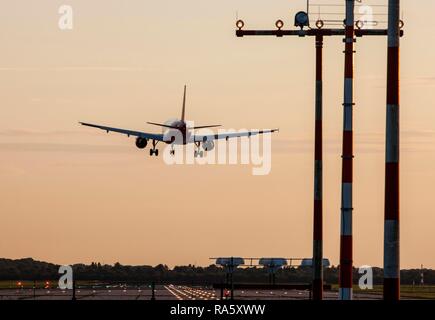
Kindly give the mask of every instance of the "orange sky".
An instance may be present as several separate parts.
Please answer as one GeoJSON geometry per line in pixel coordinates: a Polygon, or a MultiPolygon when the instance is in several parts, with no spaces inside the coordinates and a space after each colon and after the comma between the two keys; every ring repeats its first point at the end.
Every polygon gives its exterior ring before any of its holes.
{"type": "MultiPolygon", "coordinates": [[[[295,12],[304,8],[305,1],[292,1],[226,0],[214,3],[197,0],[174,1],[66,0],[29,1],[15,0],[0,3],[0,102],[0,182],[2,229],[0,236],[0,256],[11,258],[32,257],[59,263],[91,262],[135,264],[209,264],[208,257],[220,255],[310,257],[312,249],[314,94],[314,39],[286,38],[236,38],[234,33],[236,13],[245,20],[247,28],[270,28],[279,17],[290,27],[295,12]],[[229,128],[281,128],[280,133],[273,136],[272,172],[267,176],[251,176],[251,166],[166,166],[161,159],[149,158],[147,152],[135,148],[133,139],[78,126],[77,121],[85,121],[121,127],[158,132],[158,128],[146,125],[146,120],[159,122],[179,116],[183,86],[188,83],[187,116],[198,124],[222,123],[229,128]],[[59,7],[68,3],[74,8],[74,30],[61,32],[57,26],[59,7]]],[[[433,252],[435,219],[432,198],[435,175],[435,126],[432,94],[435,88],[435,67],[433,60],[435,32],[426,26],[435,9],[434,1],[420,0],[418,8],[413,1],[403,0],[406,36],[402,42],[401,144],[401,258],[403,268],[435,267],[435,256],[433,252]]],[[[383,246],[383,214],[386,38],[367,38],[356,41],[355,81],[354,264],[382,266],[383,246]]],[[[324,254],[334,264],[338,263],[339,245],[343,69],[342,38],[325,40],[324,161],[324,254]]],[[[364,1],[368,3],[386,3],[382,1],[364,1]]]]}

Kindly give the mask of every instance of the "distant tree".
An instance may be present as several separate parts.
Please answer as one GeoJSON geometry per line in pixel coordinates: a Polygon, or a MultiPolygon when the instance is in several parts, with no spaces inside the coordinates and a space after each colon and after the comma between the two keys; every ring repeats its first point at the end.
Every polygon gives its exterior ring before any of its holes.
{"type": "MultiPolygon", "coordinates": [[[[203,267],[191,265],[183,266],[176,266],[171,270],[167,265],[161,264],[154,267],[150,266],[123,266],[118,262],[113,265],[103,265],[94,261],[90,265],[80,264],[73,265],[74,275],[77,280],[124,281],[150,283],[154,281],[165,283],[196,284],[209,285],[225,281],[225,271],[222,267],[214,265],[203,267]]],[[[53,280],[59,278],[58,270],[60,266],[27,258],[18,260],[0,259],[0,279],[5,280],[53,280]]],[[[276,282],[281,283],[310,283],[312,278],[312,267],[291,267],[281,268],[276,274],[276,282]]],[[[265,269],[253,266],[248,268],[237,268],[234,274],[234,281],[241,283],[268,283],[268,274],[265,269]]],[[[420,269],[412,269],[408,270],[401,270],[401,284],[420,284],[420,269]]],[[[324,270],[324,279],[328,284],[338,284],[339,268],[333,266],[324,270]]],[[[424,276],[425,284],[435,284],[435,270],[424,269],[424,276]]],[[[383,270],[379,268],[373,268],[374,284],[383,284],[383,270]]],[[[356,267],[353,271],[354,283],[357,284],[360,276],[356,267]]]]}

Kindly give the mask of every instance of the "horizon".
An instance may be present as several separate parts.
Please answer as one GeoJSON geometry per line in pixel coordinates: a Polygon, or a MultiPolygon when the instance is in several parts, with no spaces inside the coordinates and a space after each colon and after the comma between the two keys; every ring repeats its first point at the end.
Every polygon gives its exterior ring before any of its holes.
{"type": "MultiPolygon", "coordinates": [[[[71,266],[78,265],[84,265],[89,266],[93,264],[99,264],[102,266],[114,266],[119,263],[121,266],[142,267],[152,267],[154,268],[160,265],[165,266],[172,270],[176,267],[188,267],[188,266],[201,268],[205,268],[215,266],[225,268],[215,263],[211,263],[207,265],[186,264],[182,265],[169,265],[164,263],[152,264],[124,264],[120,261],[112,263],[102,263],[98,261],[93,261],[89,263],[76,262],[74,263],[61,264],[54,262],[37,260],[33,258],[29,257],[24,258],[12,259],[2,257],[1,259],[14,261],[25,260],[31,260],[38,263],[46,263],[58,266],[67,265],[71,266]]],[[[258,264],[256,265],[243,265],[237,268],[243,269],[255,267],[256,268],[265,268],[267,267],[258,264]]],[[[435,269],[430,268],[422,266],[424,268],[406,268],[408,269],[400,268],[401,271],[408,270],[426,270],[435,271],[435,269]]],[[[293,265],[285,265],[281,268],[292,268],[307,267],[300,265],[295,264],[293,265]]],[[[331,264],[330,266],[326,267],[326,269],[333,268],[339,269],[338,265],[331,264]]],[[[376,266],[370,266],[371,268],[378,269],[383,269],[382,267],[376,266]]],[[[353,269],[358,269],[363,266],[357,266],[353,265],[353,269]]]]}

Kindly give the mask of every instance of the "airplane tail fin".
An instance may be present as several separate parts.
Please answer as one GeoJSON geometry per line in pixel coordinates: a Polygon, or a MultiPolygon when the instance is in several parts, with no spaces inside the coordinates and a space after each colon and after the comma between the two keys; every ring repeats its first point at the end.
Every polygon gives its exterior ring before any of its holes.
{"type": "Polygon", "coordinates": [[[184,121],[185,121],[185,111],[186,95],[186,86],[185,84],[184,89],[183,102],[182,109],[181,120],[184,121]]]}

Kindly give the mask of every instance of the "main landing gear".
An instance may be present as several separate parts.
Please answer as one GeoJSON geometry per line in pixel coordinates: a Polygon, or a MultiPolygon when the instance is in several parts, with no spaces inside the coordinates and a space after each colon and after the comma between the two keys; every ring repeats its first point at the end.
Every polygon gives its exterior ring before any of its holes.
{"type": "Polygon", "coordinates": [[[157,146],[158,141],[153,140],[152,145],[153,143],[153,147],[154,148],[150,149],[150,156],[156,155],[155,156],[157,157],[159,153],[159,151],[160,150],[156,149],[156,144],[157,146]]]}
{"type": "Polygon", "coordinates": [[[175,156],[175,150],[173,144],[171,147],[170,154],[171,156],[175,156]]]}

